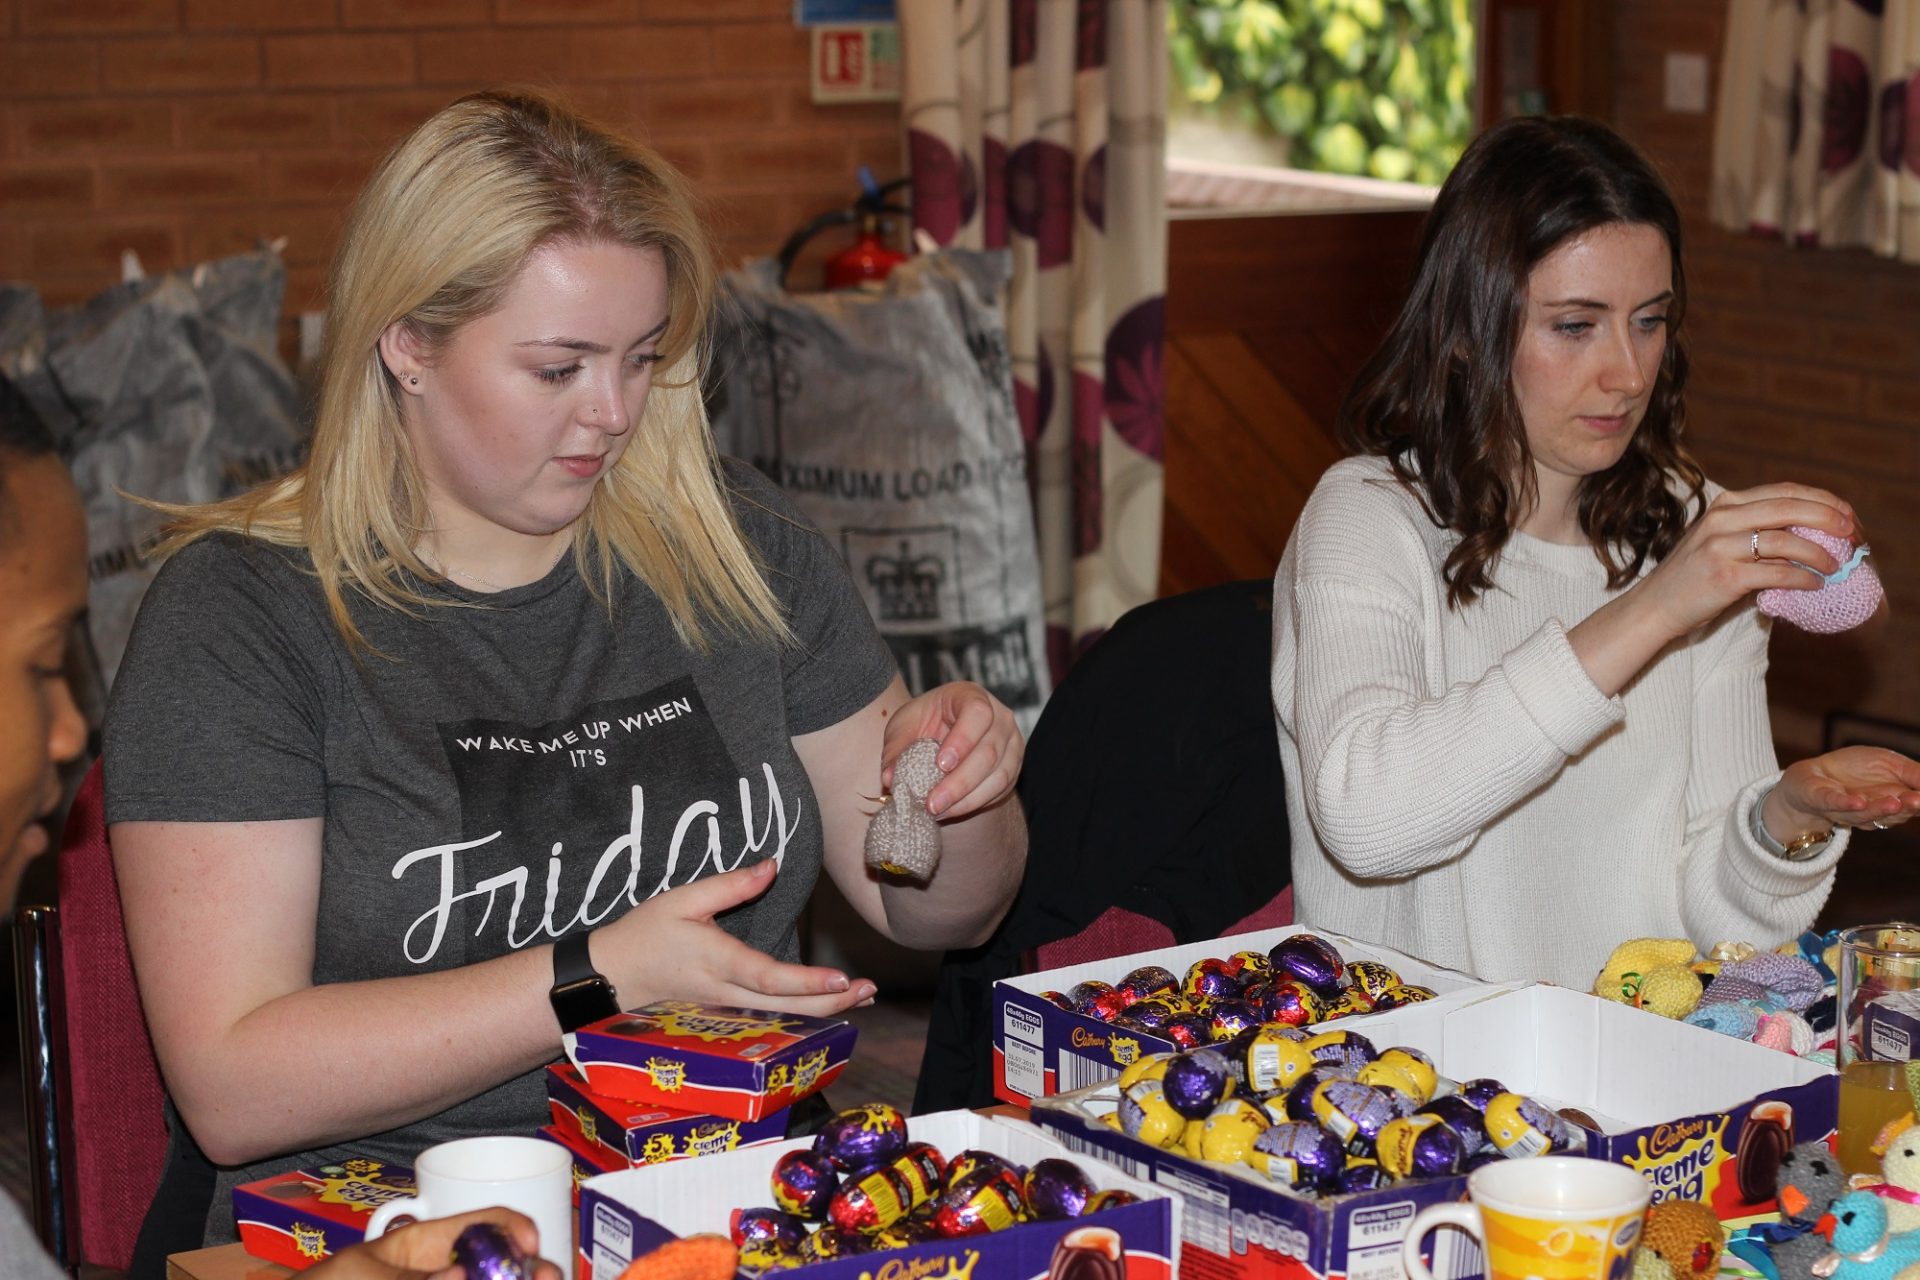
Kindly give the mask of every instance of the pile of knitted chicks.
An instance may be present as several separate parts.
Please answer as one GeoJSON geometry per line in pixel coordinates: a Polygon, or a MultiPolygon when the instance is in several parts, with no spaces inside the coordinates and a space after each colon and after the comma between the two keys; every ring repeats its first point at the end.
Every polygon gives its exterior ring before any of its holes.
{"type": "Polygon", "coordinates": [[[1690,939],[1631,939],[1616,947],[1594,983],[1592,994],[1798,1056],[1832,1062],[1837,934],[1810,931],[1770,952],[1743,942],[1720,942],[1701,958],[1690,939]]]}

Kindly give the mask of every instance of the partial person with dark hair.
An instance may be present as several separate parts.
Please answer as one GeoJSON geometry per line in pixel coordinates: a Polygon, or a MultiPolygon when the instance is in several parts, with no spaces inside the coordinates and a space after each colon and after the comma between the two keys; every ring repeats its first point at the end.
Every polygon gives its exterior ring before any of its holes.
{"type": "Polygon", "coordinates": [[[1831,492],[1786,481],[1730,493],[1711,485],[1683,448],[1686,293],[1679,214],[1663,181],[1633,147],[1596,122],[1534,118],[1496,124],[1469,146],[1432,206],[1407,304],[1345,401],[1339,426],[1354,456],[1329,469],[1301,516],[1275,577],[1273,695],[1288,789],[1297,906],[1302,918],[1494,979],[1543,978],[1586,989],[1614,944],[1643,935],[1775,944],[1811,924],[1854,827],[1889,826],[1920,813],[1920,765],[1884,749],[1851,747],[1778,768],[1769,731],[1765,683],[1769,629],[1753,598],[1764,588],[1817,589],[1837,561],[1793,527],[1864,540],[1854,510],[1831,492]]]}
{"type": "Polygon", "coordinates": [[[535,95],[484,92],[453,103],[394,147],[357,200],[333,267],[310,459],[291,475],[229,501],[175,512],[168,561],[149,590],[112,693],[105,734],[105,800],[133,958],[184,1151],[193,1141],[220,1169],[212,1202],[166,1212],[212,1243],[231,1238],[233,1184],[358,1153],[407,1165],[427,1146],[468,1135],[533,1131],[547,1114],[541,1067],[561,1056],[561,1034],[607,1013],[672,998],[827,1016],[874,999],[874,981],[800,961],[799,917],[822,871],[872,926],[908,947],[965,947],[986,938],[1012,898],[1025,857],[1024,825],[1012,796],[1024,745],[1009,710],[975,683],[948,684],[911,698],[837,550],[756,471],[716,457],[700,394],[714,284],[712,250],[685,182],[654,153],[535,95]],[[863,834],[901,751],[924,737],[940,742],[928,810],[943,823],[944,859],[928,884],[882,881],[865,868],[863,834]]]}
{"type": "MultiPolygon", "coordinates": [[[[0,912],[11,908],[26,864],[52,846],[46,823],[61,801],[58,767],[81,757],[88,732],[68,682],[68,647],[87,602],[86,526],[81,500],[57,452],[55,440],[15,386],[0,377],[0,601],[0,721],[9,727],[0,741],[0,912]]],[[[315,1280],[412,1280],[429,1274],[447,1280],[461,1271],[449,1264],[453,1241],[463,1229],[483,1220],[504,1228],[529,1255],[539,1243],[531,1220],[501,1208],[408,1226],[314,1267],[308,1274],[315,1280]]],[[[12,1280],[57,1280],[62,1275],[9,1195],[0,1192],[0,1275],[12,1280]]],[[[559,1280],[557,1269],[541,1263],[540,1280],[559,1280]]]]}

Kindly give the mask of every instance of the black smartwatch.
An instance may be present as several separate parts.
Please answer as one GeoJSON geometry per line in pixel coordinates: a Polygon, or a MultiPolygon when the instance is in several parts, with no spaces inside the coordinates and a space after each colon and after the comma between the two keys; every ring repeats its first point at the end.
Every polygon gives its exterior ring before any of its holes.
{"type": "Polygon", "coordinates": [[[614,988],[607,978],[593,968],[589,951],[590,931],[583,931],[559,940],[553,947],[554,981],[549,993],[550,1003],[563,1033],[574,1031],[590,1023],[619,1013],[620,1009],[614,988]]]}

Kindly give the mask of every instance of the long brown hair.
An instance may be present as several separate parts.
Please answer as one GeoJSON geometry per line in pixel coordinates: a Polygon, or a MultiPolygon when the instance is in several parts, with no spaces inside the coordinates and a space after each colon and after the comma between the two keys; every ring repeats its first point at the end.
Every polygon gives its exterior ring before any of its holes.
{"type": "Polygon", "coordinates": [[[1386,457],[1400,481],[1420,498],[1434,522],[1461,535],[1443,568],[1451,608],[1470,603],[1492,586],[1492,566],[1535,498],[1535,472],[1511,380],[1532,269],[1569,238],[1599,227],[1620,223],[1652,226],[1666,238],[1671,257],[1673,296],[1667,309],[1668,341],[1648,406],[1624,457],[1608,471],[1583,478],[1576,493],[1579,523],[1617,589],[1671,549],[1703,502],[1704,474],[1681,445],[1688,364],[1682,334],[1686,297],[1679,212],[1664,182],[1639,151],[1602,124],[1573,117],[1512,119],[1489,128],[1469,146],[1442,187],[1424,226],[1412,290],[1391,330],[1360,373],[1341,408],[1338,425],[1343,443],[1354,452],[1386,457]]]}
{"type": "Polygon", "coordinates": [[[404,611],[433,603],[408,582],[439,576],[412,549],[427,525],[426,491],[403,430],[398,383],[377,350],[381,333],[400,321],[432,352],[461,327],[495,309],[532,251],[555,241],[604,242],[663,253],[668,276],[669,322],[659,344],[661,362],[630,445],[595,490],[573,538],[575,566],[594,593],[610,601],[616,564],[623,564],[658,595],[684,640],[701,646],[711,625],[777,639],[790,635],[776,599],[731,512],[703,405],[700,386],[714,289],[714,255],[685,180],[655,152],[584,120],[554,100],[533,93],[497,91],[463,97],[421,124],[386,157],[356,202],[333,266],[314,431],[309,459],[291,474],[224,502],[164,509],[174,517],[162,553],[219,530],[309,551],[332,618],[351,650],[365,643],[347,608],[346,590],[404,611]]]}

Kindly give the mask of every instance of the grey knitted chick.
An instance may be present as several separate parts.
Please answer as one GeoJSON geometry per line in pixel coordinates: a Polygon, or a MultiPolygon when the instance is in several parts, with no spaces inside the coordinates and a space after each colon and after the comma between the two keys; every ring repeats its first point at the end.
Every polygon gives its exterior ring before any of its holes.
{"type": "Polygon", "coordinates": [[[933,739],[919,739],[909,745],[895,763],[892,790],[871,820],[864,845],[867,867],[889,874],[907,876],[922,882],[930,881],[939,862],[941,849],[939,824],[926,808],[926,798],[943,775],[936,762],[940,743],[933,739]]]}

